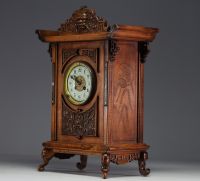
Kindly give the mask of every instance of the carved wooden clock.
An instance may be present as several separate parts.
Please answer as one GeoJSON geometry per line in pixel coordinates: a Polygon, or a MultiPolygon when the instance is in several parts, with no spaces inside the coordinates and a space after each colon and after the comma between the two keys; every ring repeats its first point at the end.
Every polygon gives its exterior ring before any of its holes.
{"type": "Polygon", "coordinates": [[[145,161],[148,157],[147,152],[149,146],[143,143],[143,118],[144,64],[148,51],[148,43],[154,39],[158,29],[139,26],[117,25],[109,26],[104,18],[97,17],[95,11],[86,7],[82,7],[71,15],[73,16],[65,21],[57,31],[39,30],[36,31],[41,41],[49,43],[49,50],[52,62],[52,97],[51,114],[52,118],[51,125],[51,140],[43,144],[42,156],[44,163],[39,166],[39,171],[43,171],[51,158],[56,157],[62,159],[67,159],[75,155],[80,155],[80,162],[76,164],[79,169],[85,169],[87,161],[87,155],[99,155],[101,158],[101,170],[104,178],[107,177],[110,162],[117,164],[122,164],[136,160],[138,161],[140,173],[145,176],[149,174],[150,170],[145,167],[145,161]]]}

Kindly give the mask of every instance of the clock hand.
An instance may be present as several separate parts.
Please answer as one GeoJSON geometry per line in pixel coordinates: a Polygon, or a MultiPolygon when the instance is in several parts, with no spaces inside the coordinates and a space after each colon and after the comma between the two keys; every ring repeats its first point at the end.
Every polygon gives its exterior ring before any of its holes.
{"type": "Polygon", "coordinates": [[[75,80],[76,78],[76,76],[75,75],[71,75],[71,79],[75,80]]]}
{"type": "Polygon", "coordinates": [[[82,81],[77,79],[79,78],[78,77],[74,75],[70,77],[72,78],[72,79],[80,85],[82,84],[82,81]]]}
{"type": "Polygon", "coordinates": [[[75,80],[80,86],[82,83],[82,81],[80,80],[77,79],[79,78],[75,78],[75,80]]]}

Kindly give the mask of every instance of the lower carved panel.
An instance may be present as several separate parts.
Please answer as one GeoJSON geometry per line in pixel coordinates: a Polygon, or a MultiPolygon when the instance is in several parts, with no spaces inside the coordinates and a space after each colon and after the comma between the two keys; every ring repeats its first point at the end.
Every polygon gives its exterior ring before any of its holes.
{"type": "Polygon", "coordinates": [[[96,102],[89,110],[82,112],[75,112],[70,109],[66,105],[64,101],[62,101],[62,134],[65,135],[71,135],[76,136],[81,139],[84,136],[97,136],[97,119],[96,106],[97,108],[96,102]]]}
{"type": "Polygon", "coordinates": [[[122,164],[130,162],[134,160],[138,160],[140,157],[140,153],[134,153],[130,154],[111,154],[110,157],[110,161],[113,163],[118,164],[122,164]]]}

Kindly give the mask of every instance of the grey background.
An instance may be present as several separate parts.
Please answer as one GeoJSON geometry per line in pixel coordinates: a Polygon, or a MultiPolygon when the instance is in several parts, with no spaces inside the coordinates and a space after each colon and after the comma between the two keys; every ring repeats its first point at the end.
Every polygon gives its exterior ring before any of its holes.
{"type": "Polygon", "coordinates": [[[79,0],[74,1],[60,0],[55,1],[51,0],[36,0],[32,1],[22,0],[15,1],[7,0],[1,0],[0,5],[0,115],[0,155],[39,155],[41,151],[41,142],[45,141],[50,139],[50,110],[51,66],[49,54],[47,52],[48,44],[41,43],[34,32],[37,29],[57,29],[65,19],[70,17],[73,11],[83,5],[96,9],[97,14],[106,18],[111,25],[115,23],[122,24],[141,25],[160,28],[160,32],[155,40],[151,45],[151,52],[148,57],[145,67],[145,142],[151,145],[150,154],[151,159],[160,160],[195,161],[200,161],[199,151],[200,147],[199,138],[199,130],[200,124],[199,120],[200,84],[200,74],[199,69],[200,63],[199,46],[200,34],[200,25],[199,21],[200,15],[200,1],[196,0],[187,1],[185,0],[170,0],[166,1],[154,0],[117,0],[113,1],[103,0],[87,0],[83,1],[79,0]]]}

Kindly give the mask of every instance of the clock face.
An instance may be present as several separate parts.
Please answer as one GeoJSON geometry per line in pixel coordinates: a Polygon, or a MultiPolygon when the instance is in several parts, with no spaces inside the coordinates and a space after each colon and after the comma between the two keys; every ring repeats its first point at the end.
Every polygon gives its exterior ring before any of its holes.
{"type": "Polygon", "coordinates": [[[64,90],[67,97],[70,102],[76,105],[80,105],[86,103],[91,96],[94,86],[94,73],[91,67],[85,63],[81,62],[75,62],[68,68],[64,81],[64,90]]]}

